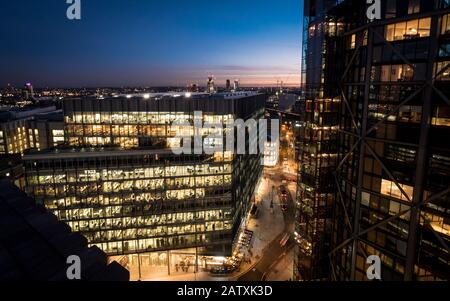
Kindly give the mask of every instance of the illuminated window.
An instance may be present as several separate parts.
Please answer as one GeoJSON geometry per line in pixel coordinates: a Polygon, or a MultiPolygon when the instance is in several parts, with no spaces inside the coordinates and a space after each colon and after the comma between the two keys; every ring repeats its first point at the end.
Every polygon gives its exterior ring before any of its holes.
{"type": "Polygon", "coordinates": [[[387,41],[393,41],[409,39],[427,37],[430,35],[431,22],[431,18],[425,18],[423,19],[418,19],[392,24],[387,25],[385,33],[385,37],[387,41]]]}
{"type": "MultiPolygon", "coordinates": [[[[430,223],[432,228],[437,232],[442,233],[448,236],[450,236],[450,219],[429,213],[425,213],[425,216],[430,223]]],[[[421,216],[421,224],[424,225],[425,223],[424,219],[421,216]]]]}
{"type": "Polygon", "coordinates": [[[380,81],[384,82],[388,82],[407,81],[413,80],[414,76],[414,70],[411,66],[407,65],[383,65],[381,68],[381,76],[380,81]]]}
{"type": "Polygon", "coordinates": [[[442,34],[450,34],[450,14],[449,14],[442,16],[441,33],[442,34]]]}
{"type": "MultiPolygon", "coordinates": [[[[405,196],[393,181],[382,179],[381,188],[380,194],[381,192],[381,194],[396,198],[404,201],[408,201],[407,197],[405,196]]],[[[412,200],[413,196],[413,188],[414,187],[403,184],[399,184],[399,185],[404,191],[410,200],[412,200]]]]}
{"type": "Polygon", "coordinates": [[[356,47],[356,34],[354,34],[351,36],[351,40],[350,47],[351,49],[355,49],[356,47]]]}
{"type": "Polygon", "coordinates": [[[432,125],[439,126],[450,126],[450,108],[446,107],[436,107],[432,118],[432,125]]]}
{"type": "Polygon", "coordinates": [[[444,62],[440,62],[436,63],[435,73],[436,75],[439,74],[437,77],[438,80],[447,81],[449,81],[450,79],[450,68],[447,68],[447,65],[450,64],[450,61],[442,61],[444,62]],[[445,70],[443,69],[446,68],[445,70]],[[441,72],[442,71],[444,72],[441,72]]]}

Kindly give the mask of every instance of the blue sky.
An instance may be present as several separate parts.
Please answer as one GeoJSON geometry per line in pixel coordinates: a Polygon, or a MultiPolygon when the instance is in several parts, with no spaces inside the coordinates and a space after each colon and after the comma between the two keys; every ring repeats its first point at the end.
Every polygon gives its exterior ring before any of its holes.
{"type": "Polygon", "coordinates": [[[83,86],[186,85],[190,83],[204,84],[208,75],[213,74],[219,84],[227,78],[240,78],[243,84],[276,84],[278,79],[291,84],[298,84],[300,71],[302,0],[229,0],[225,1],[211,0],[168,0],[162,1],[146,0],[81,0],[81,21],[71,21],[66,18],[67,0],[1,0],[0,8],[0,87],[10,83],[18,86],[30,81],[36,86],[79,87],[83,86]]]}

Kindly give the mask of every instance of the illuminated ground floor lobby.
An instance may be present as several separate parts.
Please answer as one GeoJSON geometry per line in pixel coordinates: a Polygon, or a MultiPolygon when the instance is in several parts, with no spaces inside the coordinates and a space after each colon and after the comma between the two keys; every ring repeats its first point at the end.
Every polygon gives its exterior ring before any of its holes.
{"type": "Polygon", "coordinates": [[[146,253],[118,256],[110,256],[108,261],[116,261],[126,268],[130,271],[130,281],[147,280],[154,280],[165,279],[170,276],[189,279],[201,273],[206,274],[212,270],[224,267],[232,264],[232,260],[224,257],[205,256],[198,253],[196,248],[187,249],[146,253]]]}

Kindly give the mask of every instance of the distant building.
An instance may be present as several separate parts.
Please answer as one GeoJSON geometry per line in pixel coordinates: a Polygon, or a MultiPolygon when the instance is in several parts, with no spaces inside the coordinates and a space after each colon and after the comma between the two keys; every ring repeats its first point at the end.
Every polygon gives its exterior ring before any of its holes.
{"type": "Polygon", "coordinates": [[[226,89],[225,87],[226,91],[231,91],[231,83],[230,79],[227,79],[226,82],[226,89]]]}
{"type": "MultiPolygon", "coordinates": [[[[34,123],[32,122],[37,115],[56,111],[56,106],[48,106],[46,107],[16,108],[12,108],[4,110],[0,110],[0,154],[13,154],[17,153],[22,154],[26,150],[30,148],[40,148],[38,136],[39,130],[34,127],[34,123]]],[[[62,122],[58,125],[62,126],[62,122]]]]}
{"type": "Polygon", "coordinates": [[[64,132],[64,127],[63,114],[62,110],[52,111],[53,112],[39,114],[35,115],[33,119],[28,122],[29,126],[29,129],[33,131],[34,135],[30,136],[30,148],[43,149],[52,148],[63,145],[65,141],[64,132]]]}
{"type": "Polygon", "coordinates": [[[207,87],[207,93],[214,93],[216,92],[216,88],[214,82],[214,78],[213,76],[209,76],[208,78],[207,87]]]}
{"type": "Polygon", "coordinates": [[[27,83],[25,86],[25,98],[28,99],[34,99],[34,92],[33,85],[31,83],[27,83]]]}
{"type": "Polygon", "coordinates": [[[239,79],[235,79],[233,85],[233,89],[234,91],[238,91],[240,88],[240,84],[239,79]]]}

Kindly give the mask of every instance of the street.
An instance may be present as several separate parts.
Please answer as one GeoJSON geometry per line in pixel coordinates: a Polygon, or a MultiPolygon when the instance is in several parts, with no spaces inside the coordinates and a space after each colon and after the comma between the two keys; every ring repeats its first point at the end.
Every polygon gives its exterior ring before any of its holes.
{"type": "MultiPolygon", "coordinates": [[[[290,193],[287,194],[287,210],[283,212],[284,228],[278,235],[263,248],[261,257],[252,268],[238,278],[239,281],[254,281],[265,280],[266,276],[270,271],[272,267],[285,257],[285,256],[293,246],[293,241],[292,236],[294,225],[294,205],[291,188],[286,187],[290,193]],[[288,238],[288,239],[283,245],[279,244],[281,240],[288,238]]],[[[278,181],[268,180],[269,182],[274,184],[275,188],[275,193],[278,194],[280,185],[278,181]],[[276,182],[279,185],[275,185],[276,182]]],[[[273,210],[280,210],[279,204],[274,204],[273,210]]]]}

